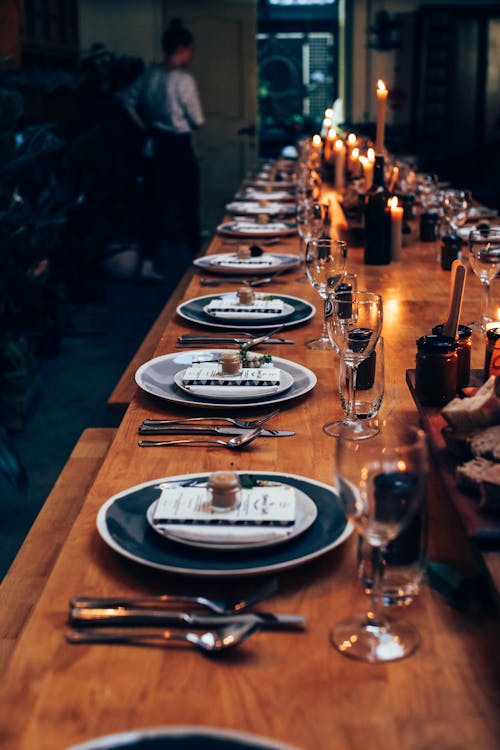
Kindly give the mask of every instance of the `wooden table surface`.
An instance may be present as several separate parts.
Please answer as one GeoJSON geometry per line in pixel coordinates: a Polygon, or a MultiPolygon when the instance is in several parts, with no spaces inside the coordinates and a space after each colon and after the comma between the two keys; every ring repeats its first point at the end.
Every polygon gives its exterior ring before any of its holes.
{"type": "MultiPolygon", "coordinates": [[[[305,349],[303,342],[320,331],[320,314],[306,325],[288,331],[296,345],[270,347],[269,352],[309,366],[318,376],[318,386],[307,396],[285,405],[271,426],[297,430],[293,438],[257,440],[245,451],[176,448],[144,450],[137,446],[137,427],[143,418],[197,413],[168,405],[138,391],[132,401],[95,482],[57,560],[42,595],[21,634],[0,688],[0,747],[4,750],[59,750],[95,736],[148,726],[203,725],[246,731],[283,741],[302,749],[438,750],[492,750],[500,745],[498,618],[486,600],[473,601],[467,613],[455,609],[426,585],[413,605],[395,614],[409,619],[420,631],[422,643],[416,654],[400,662],[372,666],[345,658],[329,645],[330,624],[365,607],[355,572],[356,541],[354,534],[347,542],[314,561],[279,575],[279,590],[260,608],[305,615],[309,624],[306,632],[259,632],[237,650],[209,659],[194,651],[113,646],[73,646],[64,641],[68,603],[72,596],[177,592],[234,593],[256,585],[258,580],[210,582],[161,573],[122,558],[100,540],[95,525],[97,511],[108,497],[138,483],[178,473],[222,469],[249,470],[280,470],[332,483],[335,442],[322,433],[323,422],[341,413],[336,390],[337,367],[333,353],[305,349]]],[[[411,238],[400,261],[385,267],[364,267],[361,248],[351,248],[349,266],[359,274],[359,286],[383,293],[386,353],[386,393],[382,413],[416,421],[417,414],[405,382],[405,370],[414,366],[416,338],[444,319],[447,309],[450,275],[435,262],[435,244],[421,244],[411,238]]],[[[431,473],[429,491],[431,558],[470,573],[475,559],[438,477],[431,473]]],[[[321,309],[320,300],[296,269],[268,287],[313,301],[321,309]]],[[[175,315],[162,333],[156,354],[173,353],[177,336],[192,329],[175,315]]],[[[480,303],[479,282],[468,273],[462,321],[477,317],[480,303]]],[[[187,299],[208,293],[195,273],[184,295],[187,299]]],[[[473,366],[482,366],[484,342],[474,341],[473,366]]],[[[276,250],[297,251],[298,239],[289,237],[276,250]]],[[[208,252],[228,249],[215,237],[208,252]]]]}

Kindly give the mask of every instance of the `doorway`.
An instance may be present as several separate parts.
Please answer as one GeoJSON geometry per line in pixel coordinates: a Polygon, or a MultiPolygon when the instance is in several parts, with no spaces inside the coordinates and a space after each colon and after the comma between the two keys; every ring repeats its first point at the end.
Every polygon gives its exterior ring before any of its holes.
{"type": "Polygon", "coordinates": [[[284,146],[293,143],[303,134],[311,134],[319,130],[325,111],[337,98],[341,89],[339,78],[339,5],[337,0],[260,0],[258,7],[257,32],[259,139],[260,155],[266,157],[276,156],[284,146]]]}

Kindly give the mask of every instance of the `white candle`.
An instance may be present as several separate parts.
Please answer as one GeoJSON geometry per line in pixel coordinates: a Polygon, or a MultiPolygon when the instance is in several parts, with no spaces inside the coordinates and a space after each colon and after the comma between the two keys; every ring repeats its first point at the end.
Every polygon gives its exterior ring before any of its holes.
{"type": "Polygon", "coordinates": [[[335,164],[335,188],[343,188],[345,183],[345,147],[343,142],[341,139],[337,139],[334,146],[335,164]]]}
{"type": "Polygon", "coordinates": [[[391,223],[391,259],[396,261],[401,259],[402,241],[403,213],[404,209],[398,206],[398,200],[396,196],[388,200],[388,205],[390,209],[391,223]]]}
{"type": "Polygon", "coordinates": [[[336,131],[332,128],[330,128],[327,134],[325,139],[324,150],[324,161],[328,163],[333,162],[334,157],[333,148],[334,142],[336,138],[336,131]]]}
{"type": "Polygon", "coordinates": [[[384,150],[384,141],[385,127],[386,109],[387,97],[389,93],[383,81],[379,79],[377,86],[377,111],[376,134],[376,141],[375,145],[376,153],[381,154],[384,150]]]}
{"type": "Polygon", "coordinates": [[[360,153],[358,147],[354,147],[351,152],[349,163],[349,169],[351,176],[355,178],[360,176],[360,153]]]}
{"type": "Polygon", "coordinates": [[[374,166],[374,162],[364,156],[360,156],[359,159],[363,170],[364,180],[364,184],[365,194],[369,190],[372,185],[373,181],[374,166]]]}

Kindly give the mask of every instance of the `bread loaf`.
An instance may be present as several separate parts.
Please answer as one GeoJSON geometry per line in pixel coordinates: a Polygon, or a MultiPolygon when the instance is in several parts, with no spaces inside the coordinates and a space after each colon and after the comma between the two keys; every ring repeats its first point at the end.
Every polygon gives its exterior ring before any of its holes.
{"type": "Polygon", "coordinates": [[[483,458],[475,458],[461,465],[457,466],[456,471],[456,478],[458,486],[475,491],[479,491],[484,474],[490,468],[495,466],[494,463],[483,458]]]}
{"type": "Polygon", "coordinates": [[[455,398],[442,408],[442,414],[451,427],[459,429],[472,429],[478,427],[484,427],[500,423],[500,376],[491,376],[477,391],[474,395],[468,398],[455,398]]]}
{"type": "Polygon", "coordinates": [[[500,461],[500,425],[494,425],[478,432],[471,437],[470,445],[473,456],[478,457],[483,457],[497,462],[500,461]]]}
{"type": "Polygon", "coordinates": [[[485,470],[480,483],[480,491],[481,495],[480,504],[481,508],[490,511],[500,511],[500,463],[495,463],[485,470]]]}

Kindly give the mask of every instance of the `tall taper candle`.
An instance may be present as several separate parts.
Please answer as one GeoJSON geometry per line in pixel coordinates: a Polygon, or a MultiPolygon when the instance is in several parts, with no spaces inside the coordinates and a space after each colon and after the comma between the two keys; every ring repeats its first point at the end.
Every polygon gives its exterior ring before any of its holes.
{"type": "Polygon", "coordinates": [[[388,92],[387,88],[382,80],[378,80],[377,87],[377,113],[376,136],[376,140],[375,149],[377,154],[382,154],[384,150],[385,122],[386,116],[386,107],[388,92]]]}

